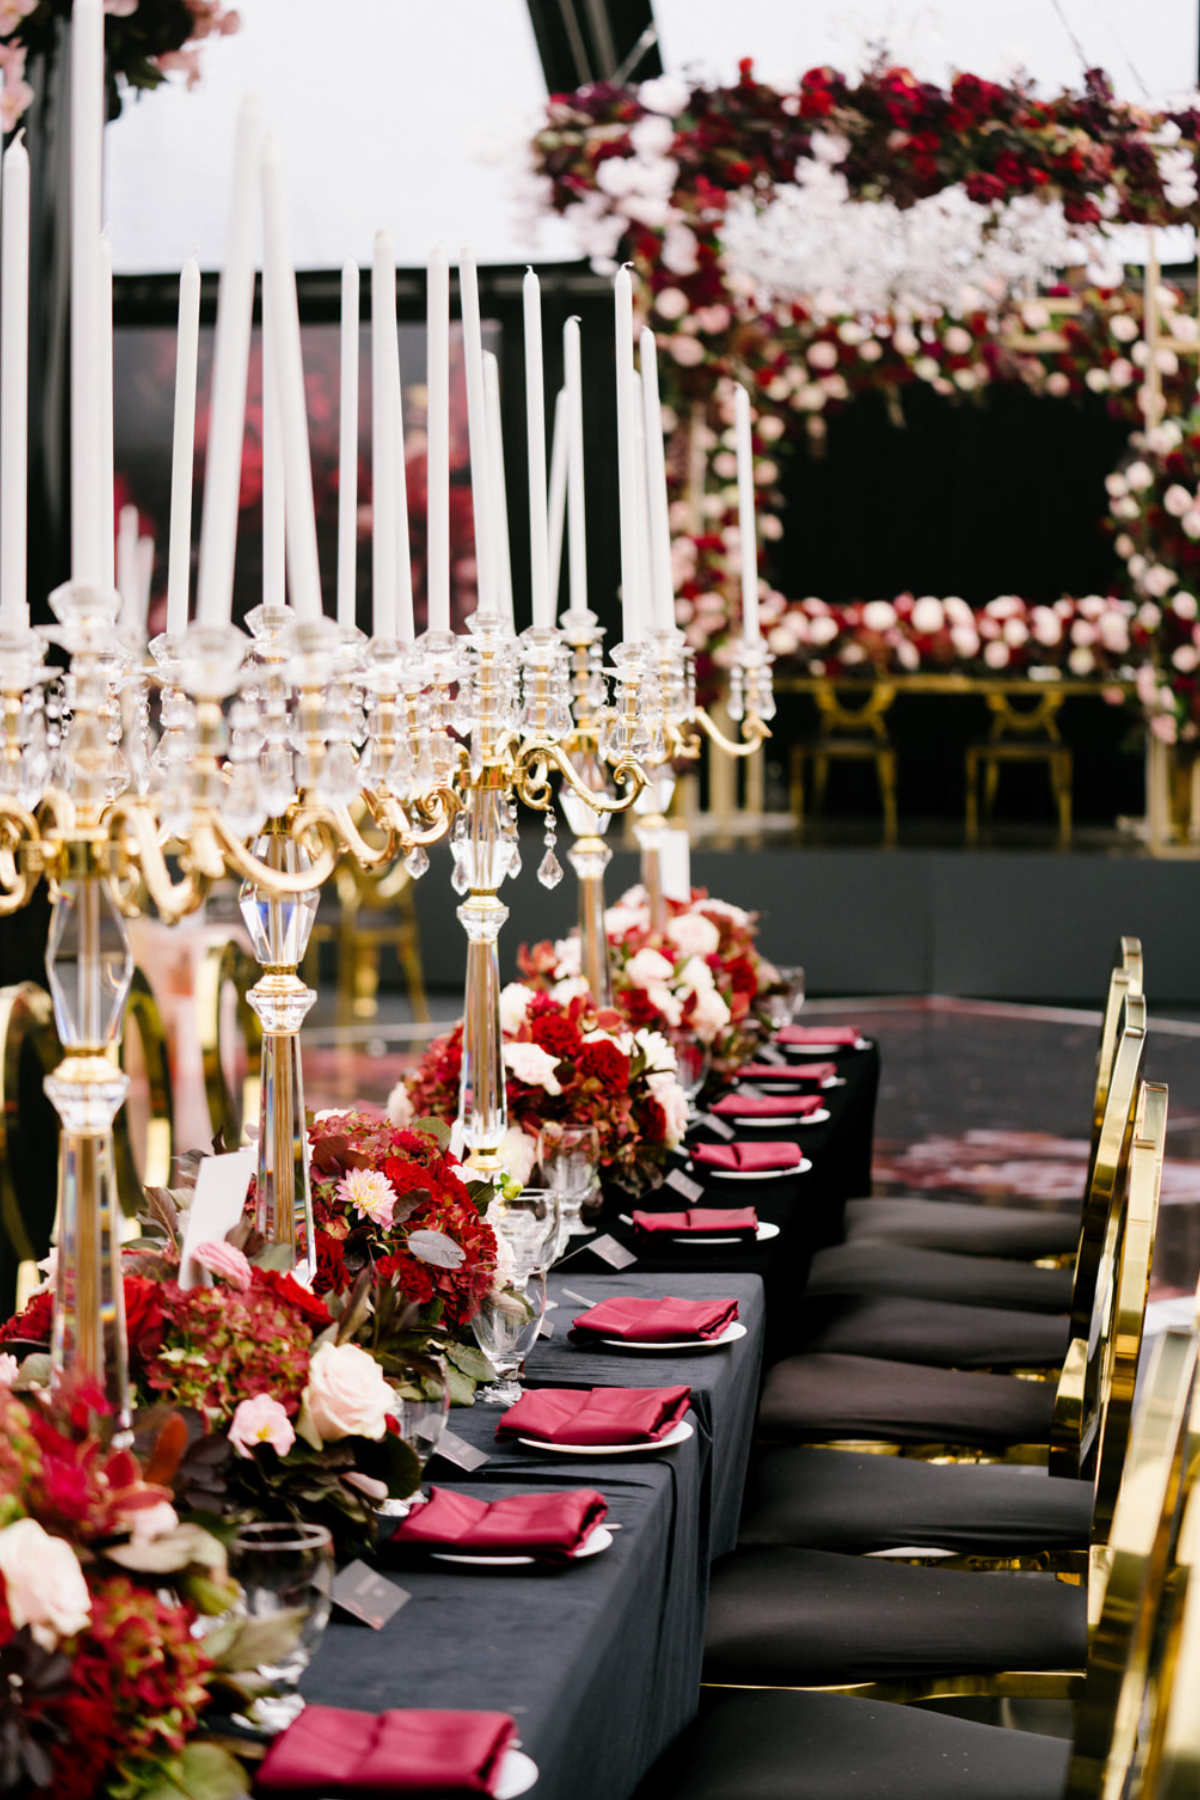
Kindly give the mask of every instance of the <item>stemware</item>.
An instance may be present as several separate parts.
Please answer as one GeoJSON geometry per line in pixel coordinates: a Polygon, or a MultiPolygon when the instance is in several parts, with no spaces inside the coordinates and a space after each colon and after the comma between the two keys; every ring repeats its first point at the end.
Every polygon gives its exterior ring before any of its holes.
{"type": "Polygon", "coordinates": [[[796,965],[779,966],[777,971],[785,989],[789,1008],[788,1016],[780,1021],[781,1025],[791,1023],[802,1010],[806,996],[804,968],[796,965]]]}
{"type": "Polygon", "coordinates": [[[532,1270],[521,1282],[514,1278],[506,1287],[490,1291],[478,1300],[471,1319],[472,1329],[479,1347],[497,1372],[497,1382],[477,1390],[475,1398],[483,1403],[508,1407],[520,1399],[523,1391],[520,1382],[526,1359],[539,1333],[546,1306],[546,1279],[544,1270],[532,1270]]]}
{"type": "Polygon", "coordinates": [[[334,1566],[331,1535],[324,1526],[290,1521],[253,1523],[242,1527],[230,1543],[229,1568],[243,1590],[238,1610],[256,1619],[275,1619],[285,1631],[289,1622],[295,1629],[289,1645],[257,1669],[258,1675],[274,1689],[255,1700],[241,1721],[273,1735],[292,1723],[306,1704],[298,1691],[299,1680],[316,1650],[330,1614],[334,1566]]]}
{"type": "Polygon", "coordinates": [[[514,1270],[519,1279],[532,1270],[545,1271],[558,1254],[562,1223],[562,1206],[558,1193],[551,1187],[525,1187],[516,1198],[502,1202],[495,1224],[512,1250],[514,1270]]]}
{"type": "MultiPolygon", "coordinates": [[[[400,1439],[417,1455],[423,1479],[425,1467],[437,1448],[447,1423],[450,1404],[449,1386],[444,1382],[433,1392],[429,1392],[434,1382],[425,1382],[419,1397],[396,1396],[395,1410],[399,1425],[400,1439]]],[[[429,1497],[419,1485],[417,1491],[403,1498],[390,1497],[382,1501],[377,1510],[382,1517],[404,1518],[412,1508],[425,1503],[429,1497]]]]}
{"type": "Polygon", "coordinates": [[[711,1060],[710,1046],[700,1041],[691,1031],[679,1030],[670,1032],[670,1039],[676,1055],[676,1079],[687,1099],[689,1119],[695,1116],[694,1101],[701,1091],[707,1078],[711,1060]]]}
{"type": "Polygon", "coordinates": [[[582,1207],[595,1183],[599,1161],[599,1134],[594,1126],[555,1125],[543,1126],[538,1142],[538,1155],[544,1183],[558,1198],[561,1211],[559,1253],[570,1235],[587,1231],[581,1217],[582,1207]]]}

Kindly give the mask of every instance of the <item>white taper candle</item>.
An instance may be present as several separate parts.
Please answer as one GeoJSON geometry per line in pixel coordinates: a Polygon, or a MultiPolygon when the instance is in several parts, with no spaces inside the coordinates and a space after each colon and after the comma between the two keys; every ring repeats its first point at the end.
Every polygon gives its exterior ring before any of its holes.
{"type": "Polygon", "coordinates": [[[540,285],[533,269],[527,269],[523,282],[524,340],[529,502],[532,621],[534,628],[545,628],[554,624],[549,578],[548,555],[545,420],[540,285]]]}
{"type": "Polygon", "coordinates": [[[556,608],[560,584],[567,495],[568,451],[568,399],[565,387],[560,389],[556,397],[550,462],[548,502],[548,575],[552,613],[556,608]]]}
{"type": "Polygon", "coordinates": [[[103,523],[100,462],[102,436],[99,325],[101,302],[100,250],[104,108],[104,17],[101,0],[74,0],[71,30],[71,380],[70,385],[72,578],[91,585],[103,580],[101,550],[104,530],[111,546],[114,522],[111,514],[103,523]]]}
{"type": "Polygon", "coordinates": [[[29,628],[27,592],[28,326],[30,183],[29,159],[20,133],[4,155],[0,217],[0,626],[14,631],[29,628]]]}
{"type": "Polygon", "coordinates": [[[261,378],[262,482],[262,604],[275,610],[285,606],[287,598],[286,519],[287,514],[281,393],[280,348],[273,322],[275,308],[272,290],[276,276],[265,264],[262,277],[261,378]]]}
{"type": "Polygon", "coordinates": [[[155,539],[150,534],[138,537],[136,548],[136,601],[134,629],[137,634],[144,633],[147,627],[155,557],[155,539]]]}
{"type": "Polygon", "coordinates": [[[614,282],[618,452],[618,478],[623,634],[626,643],[641,642],[642,632],[638,554],[638,493],[635,440],[636,419],[640,412],[634,386],[632,323],[632,286],[628,267],[620,268],[614,282]]]}
{"type": "Polygon", "coordinates": [[[261,114],[257,98],[247,95],[240,108],[235,143],[229,230],[225,265],[220,278],[214,347],[197,593],[197,621],[204,625],[229,624],[231,616],[240,492],[247,376],[254,296],[253,228],[259,189],[261,114]]]}
{"type": "Polygon", "coordinates": [[[580,328],[578,318],[569,318],[564,328],[564,366],[567,397],[568,471],[569,600],[571,610],[578,613],[587,610],[588,600],[586,559],[586,522],[584,484],[584,452],[580,328]]]}
{"type": "Polygon", "coordinates": [[[176,364],[167,590],[167,634],[183,632],[188,622],[193,496],[194,443],[201,280],[196,258],[189,258],[180,277],[176,364]]]}
{"type": "Polygon", "coordinates": [[[357,545],[359,378],[359,339],[360,279],[357,264],[349,261],[343,266],[341,296],[338,527],[337,613],[338,624],[348,628],[356,625],[357,593],[357,545]]]}
{"type": "Polygon", "coordinates": [[[446,633],[450,627],[449,432],[449,283],[446,251],[439,245],[430,254],[427,272],[427,583],[428,629],[446,633]]]}
{"type": "Polygon", "coordinates": [[[512,581],[498,360],[492,352],[484,352],[484,370],[488,436],[488,478],[489,510],[495,559],[497,608],[511,624],[514,617],[512,581]]]}
{"type": "Polygon", "coordinates": [[[735,389],[735,417],[742,594],[742,636],[745,641],[757,641],[760,636],[758,601],[758,568],[754,480],[749,393],[739,383],[735,389]]]}
{"type": "Polygon", "coordinates": [[[113,352],[113,279],[111,245],[106,232],[101,232],[99,240],[99,297],[97,339],[99,378],[99,429],[96,455],[99,484],[99,568],[101,583],[111,589],[115,586],[115,541],[116,527],[114,449],[113,352]]]}
{"type": "Polygon", "coordinates": [[[643,403],[653,605],[652,613],[655,631],[665,632],[675,629],[675,615],[667,485],[655,335],[649,328],[643,328],[640,335],[640,360],[643,403]]]}
{"type": "Polygon", "coordinates": [[[281,153],[277,138],[273,134],[265,140],[263,154],[264,268],[270,267],[271,330],[276,342],[285,480],[287,556],[292,602],[300,619],[315,620],[323,613],[297,289],[290,249],[281,153]]]}
{"type": "Polygon", "coordinates": [[[494,616],[498,603],[490,497],[487,416],[477,269],[471,248],[464,246],[459,253],[459,274],[470,455],[477,580],[478,609],[483,616],[494,616]]]}
{"type": "Polygon", "coordinates": [[[121,619],[127,627],[136,621],[138,580],[137,569],[137,549],[139,534],[139,511],[135,505],[127,505],[120,508],[116,545],[116,583],[122,602],[121,619]]]}
{"type": "Polygon", "coordinates": [[[391,368],[389,345],[396,344],[395,263],[390,235],[380,230],[374,240],[371,286],[372,302],[371,331],[372,357],[372,552],[373,634],[379,639],[393,639],[396,635],[396,589],[397,567],[396,530],[396,438],[390,382],[391,368]]]}

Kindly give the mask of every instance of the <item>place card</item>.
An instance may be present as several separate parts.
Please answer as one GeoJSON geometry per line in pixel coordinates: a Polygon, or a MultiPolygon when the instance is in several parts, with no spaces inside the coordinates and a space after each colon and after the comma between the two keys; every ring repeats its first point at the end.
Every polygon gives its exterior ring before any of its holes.
{"type": "Polygon", "coordinates": [[[232,1152],[205,1157],[199,1162],[196,1185],[188,1214],[181,1254],[179,1285],[184,1289],[209,1283],[211,1278],[195,1258],[195,1249],[207,1242],[224,1243],[227,1234],[242,1218],[249,1184],[257,1169],[258,1153],[253,1144],[232,1152]]]}
{"type": "Polygon", "coordinates": [[[354,1560],[335,1576],[331,1592],[333,1604],[375,1630],[380,1630],[411,1598],[410,1593],[387,1579],[361,1560],[354,1560]]]}
{"type": "Polygon", "coordinates": [[[595,1239],[587,1248],[612,1267],[619,1270],[632,1266],[637,1260],[637,1256],[609,1235],[605,1234],[595,1239]]]}
{"type": "Polygon", "coordinates": [[[539,1335],[541,1338],[550,1339],[553,1337],[555,1329],[555,1322],[543,1316],[540,1324],[539,1335]]]}
{"type": "Polygon", "coordinates": [[[663,1186],[673,1189],[682,1195],[689,1203],[699,1198],[705,1191],[703,1185],[687,1176],[680,1170],[673,1170],[664,1179],[663,1186]]]}
{"type": "Polygon", "coordinates": [[[786,1065],[787,1059],[783,1053],[774,1044],[766,1044],[757,1051],[755,1059],[761,1062],[776,1065],[786,1065]]]}
{"type": "Polygon", "coordinates": [[[723,1120],[710,1113],[703,1113],[698,1115],[696,1123],[716,1133],[718,1137],[728,1140],[732,1139],[735,1134],[732,1128],[723,1120]]]}
{"type": "Polygon", "coordinates": [[[467,1472],[471,1473],[490,1460],[490,1454],[472,1445],[452,1431],[444,1429],[438,1442],[435,1454],[467,1472]]]}
{"type": "Polygon", "coordinates": [[[566,1297],[588,1308],[596,1304],[594,1300],[582,1295],[577,1292],[564,1287],[562,1291],[566,1297]]]}

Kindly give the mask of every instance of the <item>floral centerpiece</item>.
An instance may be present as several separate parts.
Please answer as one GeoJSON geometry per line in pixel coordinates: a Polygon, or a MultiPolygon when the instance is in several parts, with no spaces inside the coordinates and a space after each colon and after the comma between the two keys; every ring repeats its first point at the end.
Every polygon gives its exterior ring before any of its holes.
{"type": "MultiPolygon", "coordinates": [[[[577,975],[545,992],[518,981],[503,988],[500,998],[509,1131],[499,1154],[513,1178],[527,1182],[536,1157],[539,1132],[556,1125],[596,1127],[602,1173],[635,1194],[658,1184],[667,1153],[681,1141],[687,1122],[687,1101],[675,1077],[675,1054],[669,1043],[655,1031],[634,1028],[619,1012],[599,1008],[577,975]]],[[[434,1041],[414,1072],[398,1085],[388,1102],[390,1115],[401,1122],[419,1110],[450,1120],[457,1113],[462,1057],[462,1024],[448,1036],[434,1041]]]]}
{"type": "Polygon", "coordinates": [[[247,1786],[241,1767],[219,1742],[194,1741],[213,1684],[226,1681],[245,1697],[254,1684],[236,1677],[271,1652],[260,1624],[201,1617],[228,1612],[238,1592],[229,1582],[223,1544],[200,1524],[179,1517],[182,1451],[188,1433],[175,1413],[144,1434],[142,1454],[113,1446],[113,1420],[101,1395],[81,1389],[52,1400],[32,1386],[30,1372],[5,1353],[0,1356],[0,1793],[83,1800],[104,1794],[131,1800],[140,1793],[236,1794],[247,1786]]]}

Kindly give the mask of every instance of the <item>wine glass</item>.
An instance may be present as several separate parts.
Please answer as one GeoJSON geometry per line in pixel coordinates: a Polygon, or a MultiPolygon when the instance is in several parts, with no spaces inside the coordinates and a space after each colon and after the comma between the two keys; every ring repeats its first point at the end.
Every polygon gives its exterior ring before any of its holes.
{"type": "Polygon", "coordinates": [[[581,1220],[581,1208],[595,1182],[599,1159],[599,1134],[594,1126],[556,1125],[543,1126],[538,1142],[538,1156],[545,1184],[559,1199],[562,1220],[561,1246],[571,1234],[587,1232],[581,1220]]]}
{"type": "Polygon", "coordinates": [[[546,1271],[558,1252],[561,1230],[561,1202],[557,1193],[550,1187],[526,1187],[513,1199],[501,1202],[496,1226],[512,1250],[516,1272],[519,1278],[531,1270],[546,1271]]]}
{"type": "Polygon", "coordinates": [[[710,1046],[702,1042],[691,1031],[680,1030],[671,1032],[670,1039],[676,1055],[676,1079],[687,1099],[689,1120],[695,1117],[694,1101],[701,1091],[707,1078],[711,1061],[710,1046]]]}
{"type": "Polygon", "coordinates": [[[544,1270],[533,1270],[522,1280],[515,1279],[503,1288],[490,1291],[478,1299],[470,1322],[479,1348],[497,1371],[498,1381],[476,1391],[476,1400],[489,1404],[509,1407],[522,1397],[520,1377],[530,1350],[537,1338],[546,1306],[546,1279],[544,1270]]]}
{"type": "Polygon", "coordinates": [[[331,1534],[323,1525],[289,1522],[257,1522],[241,1527],[230,1544],[229,1565],[243,1592],[235,1611],[259,1620],[274,1619],[280,1627],[280,1644],[272,1659],[258,1666],[257,1675],[271,1683],[273,1691],[256,1699],[239,1721],[272,1734],[282,1731],[298,1717],[305,1704],[297,1689],[301,1676],[315,1652],[330,1615],[334,1565],[331,1534]]]}
{"type": "Polygon", "coordinates": [[[803,1008],[806,994],[804,968],[796,965],[778,967],[778,974],[787,991],[789,1014],[781,1023],[786,1024],[793,1021],[803,1008]]]}
{"type": "MultiPolygon", "coordinates": [[[[396,1395],[394,1411],[398,1421],[400,1438],[418,1458],[422,1477],[427,1463],[437,1448],[448,1420],[450,1397],[448,1385],[443,1381],[438,1386],[435,1378],[426,1377],[421,1383],[421,1393],[415,1397],[396,1395]]],[[[426,1503],[428,1496],[419,1485],[417,1491],[405,1497],[387,1497],[376,1509],[382,1517],[404,1518],[412,1508],[426,1503]]]]}

